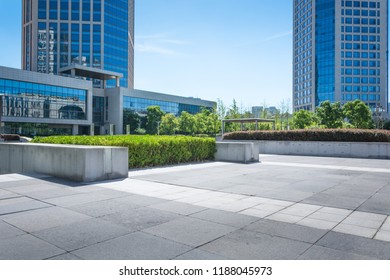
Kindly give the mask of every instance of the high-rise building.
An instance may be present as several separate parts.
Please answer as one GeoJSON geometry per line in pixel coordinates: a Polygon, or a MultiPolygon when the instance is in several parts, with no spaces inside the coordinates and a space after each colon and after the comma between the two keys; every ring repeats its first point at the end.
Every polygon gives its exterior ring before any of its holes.
{"type": "Polygon", "coordinates": [[[313,110],[322,102],[328,100],[332,102],[339,101],[343,104],[349,101],[360,99],[373,109],[380,107],[387,109],[388,99],[388,0],[361,0],[357,1],[321,0],[294,0],[294,13],[293,24],[294,28],[293,67],[293,101],[294,111],[303,110],[313,110]]]}
{"type": "MultiPolygon", "coordinates": [[[[124,74],[120,81],[120,87],[134,88],[134,0],[23,0],[23,29],[22,68],[26,70],[44,73],[57,74],[60,69],[75,64],[111,71],[124,74]]],[[[115,81],[108,81],[107,87],[115,86],[115,81]]],[[[94,85],[99,86],[100,81],[95,80],[94,85]]]]}

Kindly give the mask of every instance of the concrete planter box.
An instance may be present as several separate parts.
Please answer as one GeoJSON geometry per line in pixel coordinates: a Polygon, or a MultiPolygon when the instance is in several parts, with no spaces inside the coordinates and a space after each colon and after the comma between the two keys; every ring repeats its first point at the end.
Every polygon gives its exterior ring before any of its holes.
{"type": "Polygon", "coordinates": [[[215,160],[218,161],[245,163],[259,162],[259,148],[257,143],[247,142],[227,142],[217,142],[217,151],[215,155],[215,160]]]}
{"type": "MultiPolygon", "coordinates": [[[[389,159],[390,159],[390,143],[364,142],[339,142],[305,141],[253,141],[259,145],[259,154],[295,155],[335,157],[358,158],[389,159]]],[[[242,141],[245,142],[252,142],[250,141],[242,141]]]]}
{"type": "Polygon", "coordinates": [[[124,178],[128,178],[128,149],[120,147],[83,146],[67,145],[41,144],[20,143],[16,144],[0,143],[0,174],[15,173],[40,173],[75,181],[86,182],[124,178]]]}

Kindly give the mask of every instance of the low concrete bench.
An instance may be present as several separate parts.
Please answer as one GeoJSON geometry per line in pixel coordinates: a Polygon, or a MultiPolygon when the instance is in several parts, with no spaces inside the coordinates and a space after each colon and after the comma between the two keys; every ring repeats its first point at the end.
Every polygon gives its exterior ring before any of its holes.
{"type": "Polygon", "coordinates": [[[37,144],[27,143],[0,143],[0,174],[15,173],[41,173],[60,178],[81,182],[89,182],[124,178],[128,178],[128,149],[124,147],[79,146],[71,145],[37,144]]]}
{"type": "Polygon", "coordinates": [[[259,148],[257,143],[247,142],[228,142],[222,141],[224,142],[217,142],[217,151],[215,155],[215,160],[218,161],[236,162],[241,163],[246,163],[259,162],[259,148]]]}
{"type": "Polygon", "coordinates": [[[259,145],[259,153],[262,154],[295,155],[304,156],[333,157],[356,158],[389,159],[390,159],[390,143],[370,142],[336,142],[314,141],[256,141],[259,145]]]}

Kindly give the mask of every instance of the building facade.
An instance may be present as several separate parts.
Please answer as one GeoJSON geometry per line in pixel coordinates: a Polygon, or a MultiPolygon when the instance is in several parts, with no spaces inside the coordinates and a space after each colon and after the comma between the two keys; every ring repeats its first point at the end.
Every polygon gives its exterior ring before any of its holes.
{"type": "MultiPolygon", "coordinates": [[[[16,69],[0,66],[0,133],[14,133],[29,136],[68,135],[87,135],[122,134],[127,131],[123,121],[124,113],[129,111],[145,116],[147,107],[152,106],[159,106],[164,112],[179,115],[184,111],[194,114],[198,113],[204,108],[211,109],[216,106],[215,102],[198,99],[120,87],[102,88],[93,87],[93,81],[83,79],[79,77],[66,77],[16,69]]],[[[81,74],[88,78],[92,77],[101,80],[103,85],[108,80],[119,79],[122,75],[111,72],[85,67],[74,67],[80,71],[75,71],[76,74],[81,74]]]]}
{"type": "MultiPolygon", "coordinates": [[[[134,88],[134,0],[23,0],[22,68],[25,70],[51,74],[58,74],[60,69],[73,64],[78,64],[115,72],[122,73],[123,77],[120,81],[120,87],[134,88]]],[[[102,86],[99,80],[94,80],[94,87],[102,86]]],[[[114,81],[109,81],[107,86],[115,87],[114,81]]]]}
{"type": "Polygon", "coordinates": [[[316,0],[294,0],[294,13],[293,24],[294,28],[293,51],[293,103],[294,111],[303,110],[314,110],[323,101],[339,102],[344,103],[358,99],[363,101],[373,109],[380,107],[387,111],[388,99],[388,0],[377,0],[373,1],[363,0],[356,1],[316,0]]]}

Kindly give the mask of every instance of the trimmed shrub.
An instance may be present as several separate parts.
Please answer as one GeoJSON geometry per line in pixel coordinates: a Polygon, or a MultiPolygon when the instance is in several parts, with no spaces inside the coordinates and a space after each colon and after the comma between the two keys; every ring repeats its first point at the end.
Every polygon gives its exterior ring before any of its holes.
{"type": "Polygon", "coordinates": [[[128,147],[129,151],[129,168],[140,168],[175,164],[189,162],[196,162],[214,159],[214,155],[216,151],[216,146],[215,139],[211,138],[204,138],[181,136],[148,136],[127,135],[125,136],[56,136],[43,138],[39,137],[35,138],[32,142],[37,143],[66,144],[81,145],[110,146],[115,146],[128,147]]]}
{"type": "Polygon", "coordinates": [[[258,140],[281,141],[325,141],[348,142],[390,142],[390,131],[380,130],[349,129],[314,129],[312,130],[302,130],[280,131],[257,131],[235,132],[224,135],[224,140],[258,140]]]}
{"type": "Polygon", "coordinates": [[[20,135],[14,134],[1,134],[0,137],[2,139],[4,139],[4,141],[20,141],[20,135]]]}

